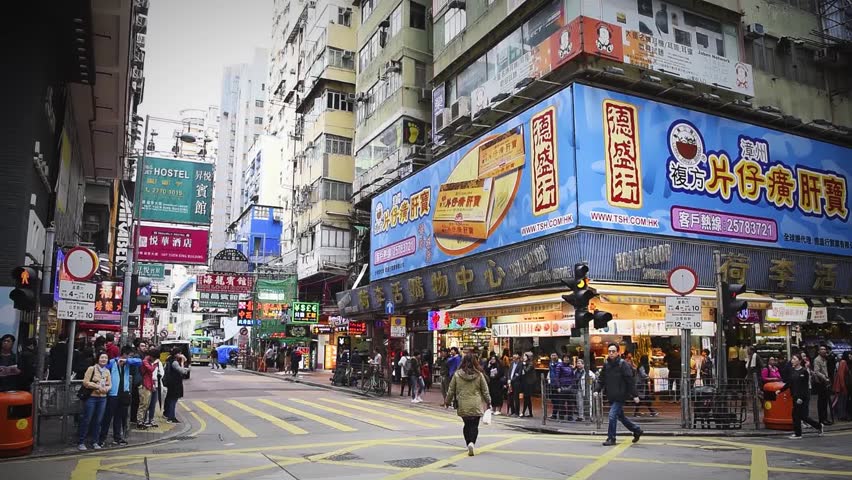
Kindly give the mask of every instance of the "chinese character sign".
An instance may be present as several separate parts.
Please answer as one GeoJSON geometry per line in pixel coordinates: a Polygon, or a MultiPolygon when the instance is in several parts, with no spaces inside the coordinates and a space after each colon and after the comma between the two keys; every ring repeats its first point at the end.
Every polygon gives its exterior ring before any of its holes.
{"type": "Polygon", "coordinates": [[[249,320],[254,319],[254,302],[250,300],[245,301],[239,301],[237,309],[237,316],[238,320],[249,320]]]}
{"type": "MultiPolygon", "coordinates": [[[[848,161],[852,156],[850,149],[719,117],[591,87],[576,85],[574,91],[576,117],[583,130],[577,133],[577,158],[590,159],[590,165],[578,171],[579,224],[586,226],[842,255],[852,255],[852,232],[849,215],[848,180],[852,171],[848,161]],[[605,165],[597,166],[594,159],[601,159],[605,165]]],[[[789,281],[788,266],[773,265],[773,277],[780,285],[789,281]]]]}
{"type": "Polygon", "coordinates": [[[95,300],[95,313],[94,320],[101,321],[120,320],[123,304],[123,282],[101,281],[97,285],[95,300]]]}
{"type": "Polygon", "coordinates": [[[186,224],[209,225],[211,220],[213,185],[213,164],[174,159],[145,157],[142,175],[141,200],[139,207],[139,215],[142,220],[147,220],[186,224]]]}
{"type": "Polygon", "coordinates": [[[247,294],[252,293],[254,286],[254,276],[246,274],[222,273],[207,273],[197,275],[196,289],[200,292],[215,292],[224,293],[247,294]]]}
{"type": "Polygon", "coordinates": [[[182,264],[197,264],[206,265],[208,260],[208,249],[209,231],[204,229],[196,229],[160,226],[144,225],[139,227],[138,248],[138,257],[140,261],[146,261],[182,264]]]}
{"type": "Polygon", "coordinates": [[[547,235],[576,226],[576,209],[573,121],[572,89],[565,89],[535,105],[374,198],[372,202],[371,255],[371,279],[375,280],[547,235]]]}
{"type": "Polygon", "coordinates": [[[320,308],[319,303],[305,302],[294,302],[292,306],[292,310],[291,323],[300,323],[313,324],[319,321],[320,308]]]}

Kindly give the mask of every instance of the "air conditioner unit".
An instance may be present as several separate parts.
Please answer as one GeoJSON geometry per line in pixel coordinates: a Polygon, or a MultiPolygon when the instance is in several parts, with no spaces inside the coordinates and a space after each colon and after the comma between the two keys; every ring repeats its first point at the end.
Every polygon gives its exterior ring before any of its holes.
{"type": "Polygon", "coordinates": [[[390,25],[390,20],[387,18],[378,23],[378,28],[387,29],[390,25]]]}
{"type": "Polygon", "coordinates": [[[431,89],[427,88],[421,88],[419,97],[419,101],[425,103],[431,103],[432,96],[432,92],[431,89]]]}
{"type": "Polygon", "coordinates": [[[354,57],[354,52],[350,51],[344,51],[343,56],[342,54],[343,59],[350,59],[354,57]]]}
{"type": "Polygon", "coordinates": [[[761,37],[765,34],[765,30],[763,25],[758,23],[754,23],[746,25],[746,30],[745,37],[751,39],[761,37]]]}
{"type": "Polygon", "coordinates": [[[470,97],[466,96],[458,97],[458,100],[450,106],[452,123],[459,123],[470,119],[470,97]]]}
{"type": "Polygon", "coordinates": [[[449,130],[452,122],[451,112],[451,108],[443,108],[440,113],[436,116],[436,124],[437,122],[436,131],[439,133],[449,130]]]}
{"type": "Polygon", "coordinates": [[[434,123],[433,127],[436,132],[440,132],[444,129],[446,125],[444,122],[443,111],[445,109],[440,109],[434,117],[434,123]]]}
{"type": "Polygon", "coordinates": [[[465,10],[466,6],[466,4],[465,0],[453,0],[448,3],[447,8],[450,9],[458,9],[465,10]]]}
{"type": "Polygon", "coordinates": [[[393,61],[388,61],[385,65],[384,73],[386,74],[393,73],[397,73],[401,71],[401,62],[393,61]]]}
{"type": "Polygon", "coordinates": [[[347,96],[347,100],[352,101],[356,101],[356,97],[357,97],[355,93],[348,93],[347,96]]]}
{"type": "Polygon", "coordinates": [[[356,102],[363,103],[367,102],[369,99],[368,94],[364,92],[360,92],[355,95],[355,98],[356,102]]]}
{"type": "Polygon", "coordinates": [[[310,141],[308,143],[307,141],[305,148],[306,150],[315,148],[314,147],[314,142],[310,141]]]}
{"type": "Polygon", "coordinates": [[[273,221],[277,222],[281,222],[283,219],[283,211],[279,210],[274,210],[273,213],[273,221]]]}
{"type": "Polygon", "coordinates": [[[308,4],[308,8],[315,8],[317,2],[314,0],[309,0],[307,6],[308,4]]]}

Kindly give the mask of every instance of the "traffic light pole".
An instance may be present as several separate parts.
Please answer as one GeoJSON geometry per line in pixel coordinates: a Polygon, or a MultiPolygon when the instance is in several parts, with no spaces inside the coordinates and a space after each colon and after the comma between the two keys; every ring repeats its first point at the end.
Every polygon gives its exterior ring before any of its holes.
{"type": "Polygon", "coordinates": [[[716,385],[717,389],[726,383],[727,377],[727,350],[725,346],[724,321],[724,302],[727,301],[723,298],[722,287],[721,255],[719,250],[714,250],[713,254],[716,279],[715,278],[717,308],[716,309],[716,330],[715,334],[716,346],[716,385]]]}

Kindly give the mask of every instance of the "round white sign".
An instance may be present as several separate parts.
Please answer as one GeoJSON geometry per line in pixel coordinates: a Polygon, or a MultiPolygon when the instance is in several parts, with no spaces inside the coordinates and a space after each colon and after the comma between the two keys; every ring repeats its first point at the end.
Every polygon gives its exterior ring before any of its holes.
{"type": "Polygon", "coordinates": [[[84,247],[74,247],[66,255],[64,263],[65,270],[72,279],[78,281],[84,281],[90,279],[96,271],[99,265],[99,260],[94,251],[84,247]]]}
{"type": "Polygon", "coordinates": [[[667,278],[670,289],[675,293],[679,295],[687,295],[693,292],[698,286],[698,276],[694,270],[685,266],[679,266],[670,271],[667,278]]]}

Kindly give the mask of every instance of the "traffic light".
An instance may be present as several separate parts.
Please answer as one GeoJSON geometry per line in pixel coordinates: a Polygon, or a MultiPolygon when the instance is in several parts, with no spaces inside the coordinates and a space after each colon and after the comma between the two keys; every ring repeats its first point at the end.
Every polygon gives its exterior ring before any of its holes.
{"type": "Polygon", "coordinates": [[[152,280],[146,277],[141,277],[138,275],[131,275],[130,303],[129,312],[134,312],[139,305],[145,305],[147,306],[151,298],[151,291],[150,287],[152,280]]]}
{"type": "Polygon", "coordinates": [[[10,292],[9,297],[14,303],[14,308],[23,311],[34,311],[38,302],[39,280],[39,276],[38,271],[34,268],[26,266],[19,266],[12,270],[12,276],[15,283],[15,288],[10,292]]]}
{"type": "Polygon", "coordinates": [[[738,295],[745,293],[746,289],[746,285],[742,284],[729,284],[723,281],[721,285],[722,291],[722,307],[723,319],[728,320],[736,317],[738,313],[747,308],[748,302],[744,300],[737,300],[738,295]]]}
{"type": "Polygon", "coordinates": [[[580,263],[574,265],[574,278],[569,280],[563,280],[563,283],[571,289],[571,293],[563,295],[563,299],[575,308],[575,325],[572,331],[572,336],[580,336],[580,329],[587,328],[591,321],[596,329],[605,328],[608,321],[612,320],[612,315],[607,312],[599,310],[592,312],[589,311],[589,304],[592,299],[598,295],[597,291],[589,285],[589,281],[587,276],[589,269],[587,265],[580,263]]]}

